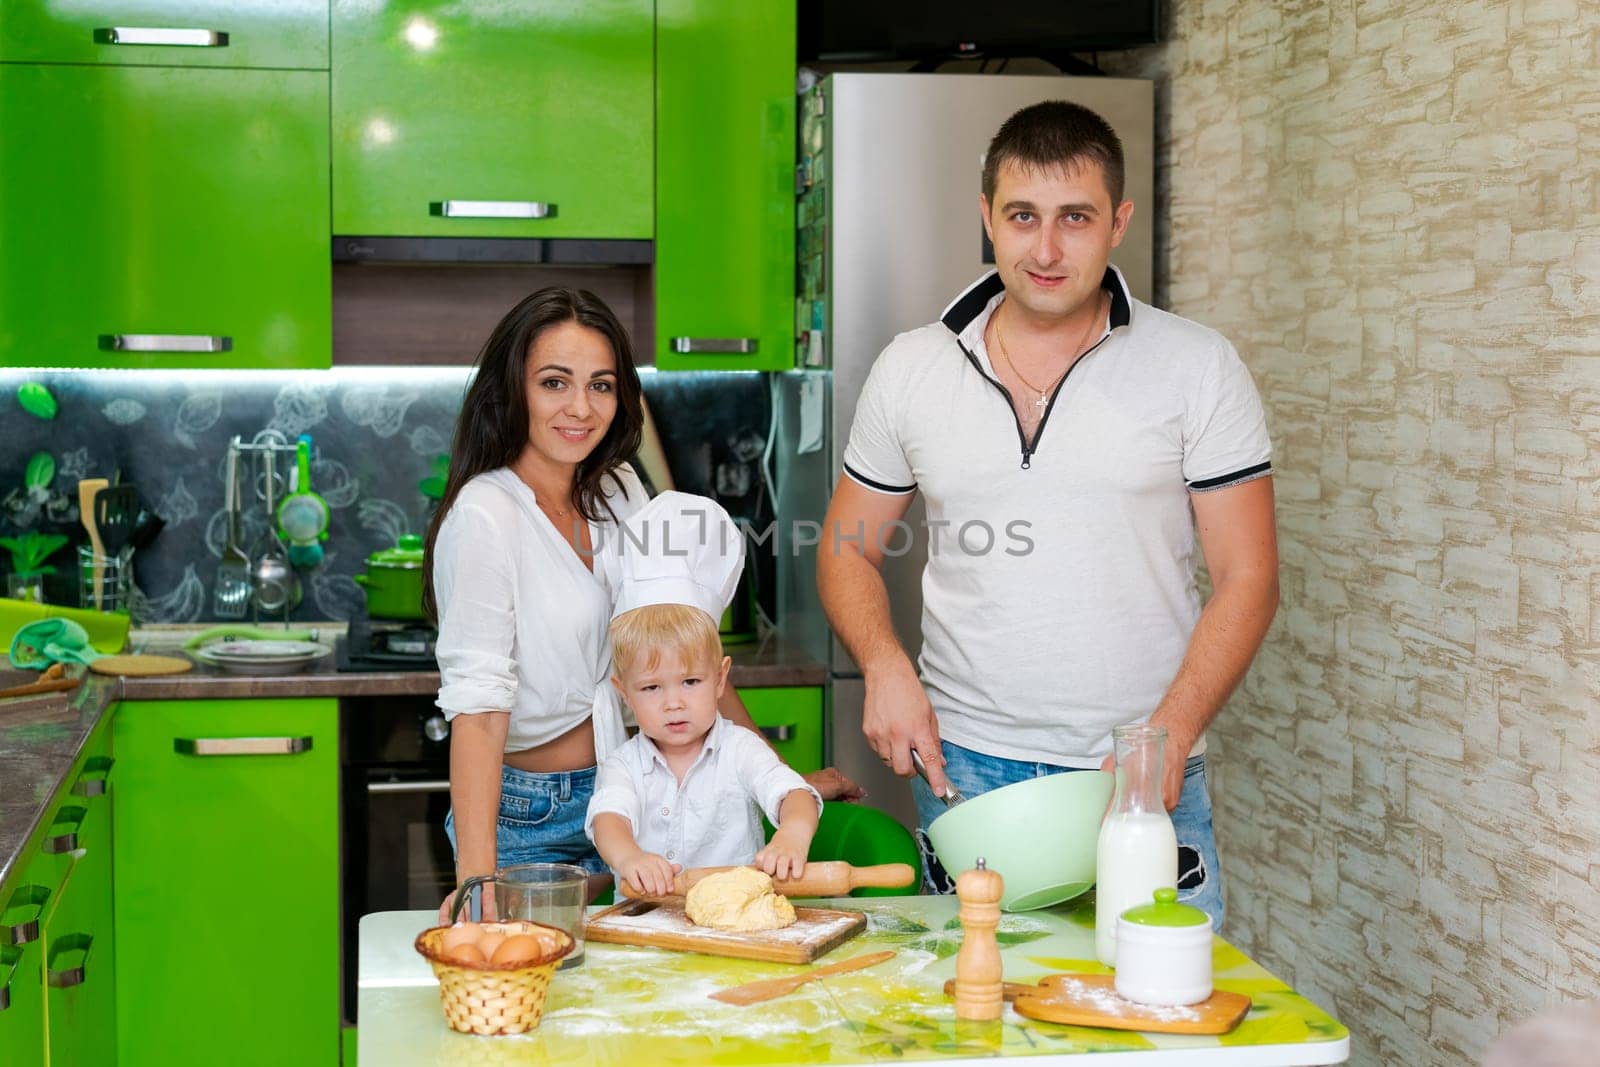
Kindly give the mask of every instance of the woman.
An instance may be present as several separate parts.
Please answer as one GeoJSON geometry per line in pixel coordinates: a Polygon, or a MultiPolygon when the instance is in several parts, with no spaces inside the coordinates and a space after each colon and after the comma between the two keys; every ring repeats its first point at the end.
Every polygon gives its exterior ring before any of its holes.
{"type": "MultiPolygon", "coordinates": [[[[611,688],[607,626],[615,593],[596,554],[618,543],[616,524],[647,501],[643,486],[626,461],[638,448],[643,423],[641,389],[627,335],[608,307],[588,291],[551,287],[534,293],[504,316],[485,344],[458,420],[446,490],[427,534],[425,608],[438,623],[439,705],[451,723],[451,812],[445,827],[456,850],[457,882],[519,862],[570,861],[599,876],[606,868],[582,830],[594,784],[597,756],[622,741],[621,717],[611,688]]],[[[816,777],[824,796],[860,795],[848,780],[829,770],[816,777]]],[[[734,722],[755,729],[732,688],[718,709],[734,722]]]]}

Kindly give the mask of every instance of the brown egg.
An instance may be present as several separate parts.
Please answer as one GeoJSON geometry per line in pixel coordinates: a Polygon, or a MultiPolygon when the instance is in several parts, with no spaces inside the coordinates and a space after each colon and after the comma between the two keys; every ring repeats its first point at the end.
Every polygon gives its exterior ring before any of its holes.
{"type": "Polygon", "coordinates": [[[457,946],[447,956],[458,965],[480,967],[488,962],[476,944],[468,943],[457,946]]]}
{"type": "Polygon", "coordinates": [[[507,938],[506,933],[500,930],[486,928],[484,932],[476,942],[477,947],[486,960],[492,960],[497,949],[507,938]]]}
{"type": "Polygon", "coordinates": [[[491,956],[490,963],[497,965],[520,960],[534,959],[544,954],[547,949],[547,944],[543,938],[532,934],[519,934],[505,939],[491,956]]]}
{"type": "Polygon", "coordinates": [[[441,951],[448,956],[459,945],[476,943],[483,936],[483,929],[479,924],[471,922],[464,922],[456,925],[445,931],[440,940],[441,951]]]}

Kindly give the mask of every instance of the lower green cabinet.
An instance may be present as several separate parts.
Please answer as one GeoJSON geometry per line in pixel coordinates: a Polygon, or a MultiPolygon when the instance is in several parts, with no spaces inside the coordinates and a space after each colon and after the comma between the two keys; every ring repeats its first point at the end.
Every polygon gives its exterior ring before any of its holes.
{"type": "Polygon", "coordinates": [[[88,738],[62,792],[53,800],[37,839],[26,844],[13,879],[0,890],[0,1052],[7,1064],[71,1067],[116,1063],[116,1027],[110,783],[110,734],[108,718],[88,738]]]}
{"type": "Polygon", "coordinates": [[[333,699],[123,702],[113,722],[118,794],[115,808],[118,1047],[121,1067],[191,1063],[337,1065],[340,1058],[338,882],[338,714],[333,699]]]}
{"type": "Polygon", "coordinates": [[[802,774],[822,769],[824,756],[822,688],[818,687],[764,687],[741,689],[739,695],[755,723],[790,767],[802,774]]]}
{"type": "Polygon", "coordinates": [[[48,900],[51,890],[26,882],[10,891],[10,900],[0,899],[0,970],[0,1049],[4,1049],[7,1064],[44,1064],[45,1048],[44,986],[39,916],[42,904],[28,890],[36,890],[48,900]],[[10,929],[19,925],[27,928],[26,932],[14,935],[10,929]],[[12,935],[27,938],[22,944],[11,943],[12,935]]]}

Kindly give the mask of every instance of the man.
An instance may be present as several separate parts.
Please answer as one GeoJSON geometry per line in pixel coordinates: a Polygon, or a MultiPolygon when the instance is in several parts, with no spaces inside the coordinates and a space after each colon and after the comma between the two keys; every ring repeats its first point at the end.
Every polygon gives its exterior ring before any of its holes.
{"type": "Polygon", "coordinates": [[[1235,350],[1216,332],[1134,300],[1108,258],[1124,236],[1135,205],[1124,199],[1121,141],[1099,115],[1077,105],[1046,101],[1013,114],[990,143],[979,204],[998,267],[951,302],[940,321],[899,336],[881,353],[863,389],[819,553],[818,583],[827,618],[865,674],[864,734],[879,756],[901,776],[912,773],[912,749],[925,761],[932,786],[913,779],[929,888],[949,890],[925,840],[947,778],[967,797],[1039,774],[1110,765],[1112,727],[1146,718],[1169,731],[1163,786],[1180,844],[1180,896],[1222,921],[1222,898],[1204,774],[1204,731],[1244,674],[1276,611],[1278,585],[1269,442],[1258,394],[1235,350]],[[894,636],[880,564],[914,492],[926,499],[930,532],[919,673],[894,636]],[[1213,594],[1202,610],[1194,576],[1197,540],[1212,578],[1213,594]]]}

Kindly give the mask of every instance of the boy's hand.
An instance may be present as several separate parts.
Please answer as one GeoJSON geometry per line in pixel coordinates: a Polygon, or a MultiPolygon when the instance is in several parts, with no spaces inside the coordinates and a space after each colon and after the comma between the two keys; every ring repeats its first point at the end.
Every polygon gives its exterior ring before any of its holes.
{"type": "Polygon", "coordinates": [[[664,896],[673,893],[675,876],[681,869],[681,865],[672,863],[660,855],[639,851],[632,857],[617,865],[617,874],[643,896],[664,896]]]}
{"type": "Polygon", "coordinates": [[[803,874],[810,843],[811,834],[799,828],[780,827],[767,844],[756,855],[754,864],[775,879],[798,878],[803,874]]]}

